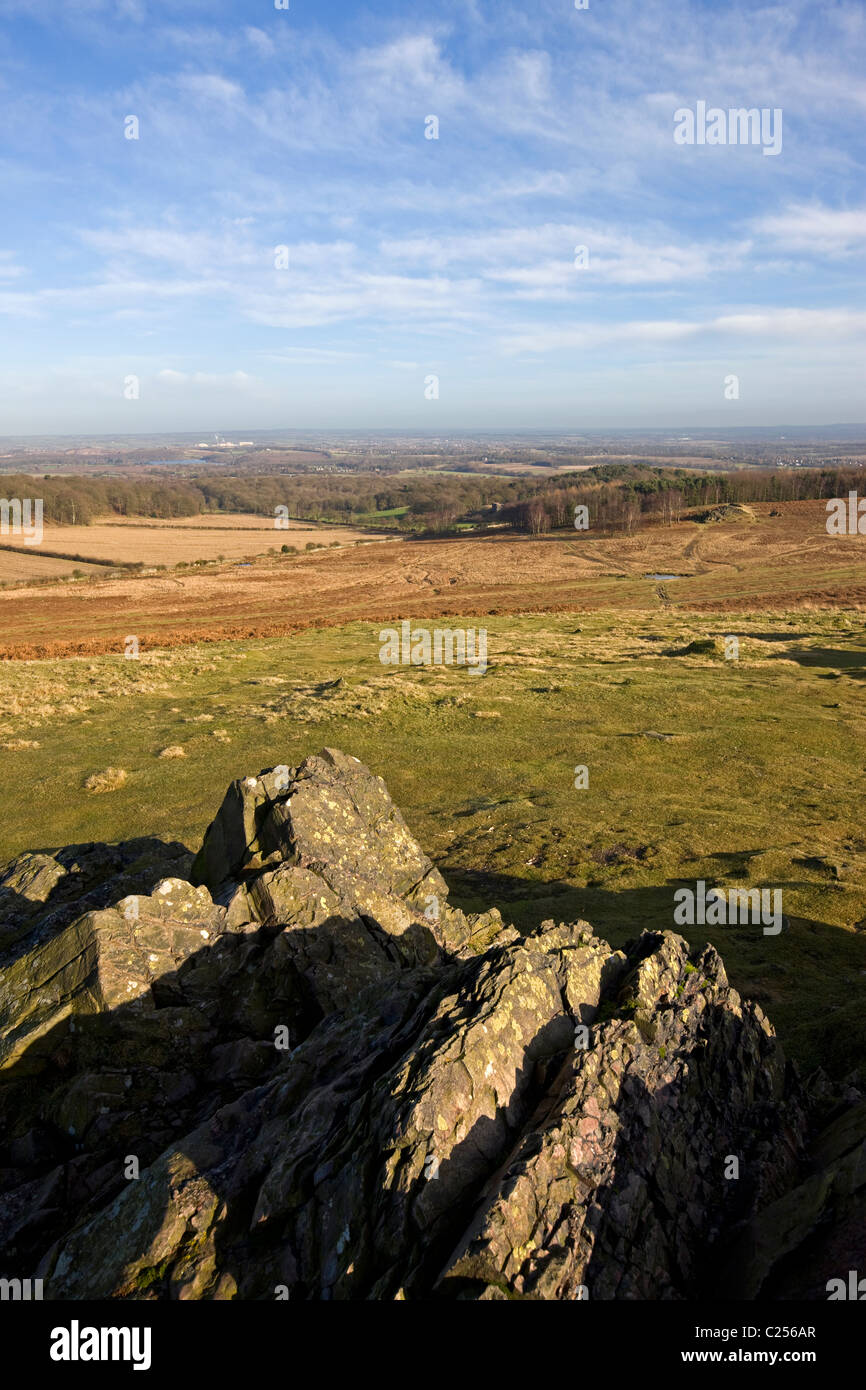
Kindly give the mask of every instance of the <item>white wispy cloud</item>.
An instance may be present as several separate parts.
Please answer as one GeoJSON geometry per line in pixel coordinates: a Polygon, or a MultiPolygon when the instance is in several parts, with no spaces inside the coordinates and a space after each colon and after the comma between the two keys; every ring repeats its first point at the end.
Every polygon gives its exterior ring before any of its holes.
{"type": "Polygon", "coordinates": [[[839,366],[863,338],[860,260],[866,239],[862,124],[866,102],[866,26],[862,4],[788,0],[785,6],[667,0],[663,8],[632,0],[576,11],[560,0],[439,0],[435,8],[335,9],[324,23],[311,7],[229,13],[198,0],[85,0],[73,6],[47,6],[40,0],[1,0],[0,173],[10,209],[0,255],[0,313],[12,328],[0,348],[0,377],[32,366],[49,415],[91,398],[109,400],[133,358],[151,387],[137,404],[145,428],[151,395],[174,405],[260,390],[227,386],[239,371],[281,403],[285,377],[305,379],[302,405],[320,396],[335,409],[379,411],[383,425],[415,389],[410,376],[434,359],[444,374],[440,410],[493,362],[493,396],[531,413],[557,391],[564,412],[573,408],[573,381],[555,376],[555,353],[578,355],[614,419],[624,400],[622,372],[644,370],[637,357],[664,365],[652,389],[679,408],[679,357],[747,356],[764,399],[786,361],[814,359],[797,399],[816,411],[852,379],[839,366]],[[719,105],[783,108],[784,151],[771,161],[750,147],[675,147],[672,113],[701,99],[719,105]],[[75,388],[63,352],[92,356],[106,348],[118,364],[102,396],[85,375],[75,388]],[[122,137],[126,113],[141,117],[141,139],[122,137]],[[439,140],[425,140],[425,119],[439,117],[439,140]],[[289,269],[275,267],[275,247],[289,247],[289,269]],[[340,401],[333,405],[334,366],[340,366],[340,401]],[[587,247],[588,263],[575,265],[575,247],[587,247]]]}
{"type": "Polygon", "coordinates": [[[703,320],[640,320],[616,323],[600,321],[569,328],[534,328],[503,339],[500,346],[506,354],[554,352],[570,348],[583,348],[621,342],[674,342],[705,335],[724,335],[776,337],[789,341],[797,339],[807,345],[817,339],[859,338],[866,335],[866,311],[785,308],[726,314],[703,320]]]}
{"type": "Polygon", "coordinates": [[[756,218],[752,224],[756,233],[772,240],[780,249],[800,251],[817,257],[851,255],[866,248],[866,207],[849,210],[836,209],[814,204],[789,206],[783,212],[756,218]]]}

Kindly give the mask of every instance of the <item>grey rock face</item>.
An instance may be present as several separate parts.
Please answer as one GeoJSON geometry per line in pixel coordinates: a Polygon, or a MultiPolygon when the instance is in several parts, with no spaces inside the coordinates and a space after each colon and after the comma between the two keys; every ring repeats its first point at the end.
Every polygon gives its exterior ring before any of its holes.
{"type": "Polygon", "coordinates": [[[22,908],[0,962],[0,1235],[4,1273],[42,1276],[47,1298],[438,1299],[685,1299],[724,1288],[726,1298],[824,1296],[804,1259],[820,1229],[829,1266],[840,1241],[853,1261],[866,1191],[863,1104],[821,1102],[829,1128],[816,1144],[805,1094],[760,1008],[739,999],[712,947],[695,956],[675,933],[643,933],[624,951],[614,951],[584,923],[554,924],[523,937],[494,911],[468,916],[450,906],[445,882],[413,838],[380,779],[343,752],[324,750],[295,768],[278,767],[232,784],[192,866],[129,892],[129,867],[118,849],[117,895],[72,917],[52,909],[71,872],[61,855],[20,856],[3,881],[22,908]]]}

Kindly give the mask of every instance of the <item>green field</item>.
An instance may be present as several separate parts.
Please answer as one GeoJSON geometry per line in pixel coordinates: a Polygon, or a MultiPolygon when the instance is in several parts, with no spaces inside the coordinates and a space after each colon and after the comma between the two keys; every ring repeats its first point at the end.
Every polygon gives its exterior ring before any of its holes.
{"type": "Polygon", "coordinates": [[[125,660],[119,656],[0,664],[0,745],[3,749],[4,858],[23,850],[152,834],[197,846],[229,780],[281,762],[294,764],[323,745],[340,746],[382,774],[411,827],[452,885],[453,901],[470,909],[494,905],[520,926],[583,917],[617,946],[646,928],[673,928],[673,893],[678,884],[781,888],[789,929],[770,937],[754,926],[681,929],[695,944],[710,938],[722,954],[735,987],[760,1002],[805,1073],[819,1064],[836,1077],[866,1060],[866,833],[863,823],[866,649],[863,615],[855,612],[700,617],[666,612],[467,619],[488,629],[488,673],[476,678],[457,668],[386,667],[379,663],[378,629],[366,623],[279,639],[181,648],[125,660]],[[112,793],[87,792],[83,781],[109,767],[125,769],[128,780],[112,793]],[[739,635],[739,660],[725,660],[721,643],[728,635],[739,635]],[[575,766],[589,768],[589,788],[574,789],[575,766]],[[159,757],[161,750],[179,747],[185,756],[159,757]]]}
{"type": "Polygon", "coordinates": [[[378,511],[364,512],[353,514],[351,520],[351,525],[374,525],[386,519],[404,516],[409,510],[408,504],[378,511]]]}

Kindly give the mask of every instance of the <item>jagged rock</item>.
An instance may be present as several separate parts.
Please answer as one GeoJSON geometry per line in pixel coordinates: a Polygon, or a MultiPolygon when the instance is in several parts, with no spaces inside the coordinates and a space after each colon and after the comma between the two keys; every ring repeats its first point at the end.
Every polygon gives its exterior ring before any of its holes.
{"type": "Polygon", "coordinates": [[[19,1074],[41,1070],[52,1049],[58,1047],[58,1028],[67,1021],[90,1014],[109,1012],[122,1006],[153,1010],[155,1006],[152,987],[156,981],[202,947],[202,943],[223,930],[224,909],[214,908],[207,890],[177,879],[162,880],[151,897],[134,896],[123,899],[116,908],[88,914],[7,966],[0,975],[0,1074],[14,1067],[19,1074]]]}
{"type": "Polygon", "coordinates": [[[45,852],[20,854],[0,870],[0,959],[17,942],[29,936],[36,925],[45,936],[81,916],[84,912],[110,906],[127,893],[149,893],[160,879],[173,875],[188,879],[192,856],[180,842],[167,843],[142,836],[119,845],[88,843],[45,852]]]}
{"type": "Polygon", "coordinates": [[[647,932],[615,952],[584,923],[549,923],[523,937],[494,911],[470,917],[449,905],[446,884],[411,835],[381,780],[348,755],[326,749],[294,769],[278,766],[232,784],[186,880],[172,874],[147,894],[127,892],[128,864],[118,861],[118,897],[69,921],[50,912],[71,875],[61,853],[18,858],[7,886],[27,906],[25,932],[4,955],[0,994],[0,1227],[6,1270],[44,1278],[46,1298],[444,1299],[702,1298],[723,1279],[727,1297],[820,1297],[808,1256],[820,1239],[824,1271],[840,1251],[864,1264],[862,1221],[866,1175],[864,1105],[853,1078],[841,1100],[824,1077],[802,1089],[761,1009],[738,998],[713,947],[694,954],[676,934],[647,932]],[[810,1108],[826,1131],[815,1140],[810,1108]]]}
{"type": "Polygon", "coordinates": [[[399,811],[393,805],[382,779],[374,776],[354,758],[327,748],[295,769],[281,766],[231,784],[217,817],[208,829],[192,870],[192,880],[216,890],[226,878],[235,878],[270,864],[289,863],[312,871],[363,906],[366,894],[405,899],[427,908],[429,899],[448,896],[444,881],[411,835],[399,811]]]}
{"type": "Polygon", "coordinates": [[[680,937],[644,937],[639,950],[648,952],[630,973],[618,996],[618,1010],[631,1017],[604,1022],[594,1033],[591,1046],[568,1057],[535,1123],[528,1126],[514,1155],[485,1198],[478,1216],[440,1275],[439,1288],[453,1284],[465,1297],[497,1298],[505,1288],[511,1296],[551,1299],[596,1298],[661,1299],[685,1297],[701,1284],[703,1254],[739,1213],[789,1180],[799,1155],[788,1136],[802,1120],[796,1105],[785,1097],[785,1064],[770,1027],[757,1005],[742,1005],[712,947],[692,962],[680,937]],[[742,1173],[736,1182],[725,1177],[729,1155],[737,1159],[742,1173]]]}
{"type": "Polygon", "coordinates": [[[9,864],[0,878],[0,889],[6,903],[11,895],[17,895],[29,904],[44,904],[68,871],[65,866],[48,854],[27,852],[19,856],[9,864]]]}
{"type": "Polygon", "coordinates": [[[860,1101],[845,1111],[814,1139],[809,1156],[813,1170],[805,1180],[749,1220],[736,1238],[719,1280],[718,1294],[727,1299],[752,1299],[761,1296],[777,1299],[826,1298],[828,1281],[845,1275],[850,1268],[863,1268],[864,1233],[866,1229],[866,1103],[860,1101]],[[796,1259],[798,1252],[804,1252],[807,1258],[796,1259]]]}

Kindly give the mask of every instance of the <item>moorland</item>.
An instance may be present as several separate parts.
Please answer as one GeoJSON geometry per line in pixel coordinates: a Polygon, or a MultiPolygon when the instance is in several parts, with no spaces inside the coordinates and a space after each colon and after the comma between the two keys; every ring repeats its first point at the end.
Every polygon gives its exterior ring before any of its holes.
{"type": "MultiPolygon", "coordinates": [[[[782,888],[787,927],[779,938],[729,926],[716,944],[739,991],[764,1005],[789,1051],[807,1072],[820,1065],[839,1079],[866,1059],[866,841],[862,829],[866,656],[866,537],[827,535],[825,495],[847,478],[751,480],[752,501],[740,474],[697,502],[682,485],[636,492],[619,478],[561,480],[548,515],[534,479],[494,480],[430,525],[429,508],[398,535],[367,527],[338,547],[285,552],[265,509],[243,534],[273,542],[242,565],[216,557],[1,589],[0,730],[4,780],[4,852],[152,834],[197,846],[213,807],[237,770],[296,763],[321,745],[345,748],[384,776],[412,828],[467,910],[494,904],[520,928],[582,917],[617,946],[645,927],[670,928],[677,883],[782,888]],[[482,680],[454,667],[384,667],[379,660],[379,627],[404,619],[487,628],[489,667],[482,680]],[[584,495],[596,509],[587,532],[556,521],[584,495]],[[525,490],[512,506],[485,512],[487,487],[525,490]],[[130,633],[140,639],[137,659],[123,655],[130,633]],[[577,765],[588,768],[588,787],[575,787],[577,765]]],[[[195,510],[189,518],[131,517],[74,528],[80,533],[200,534],[218,542],[240,522],[195,510]]],[[[694,945],[712,933],[685,928],[694,945]]],[[[305,519],[314,532],[334,521],[305,519]]]]}

